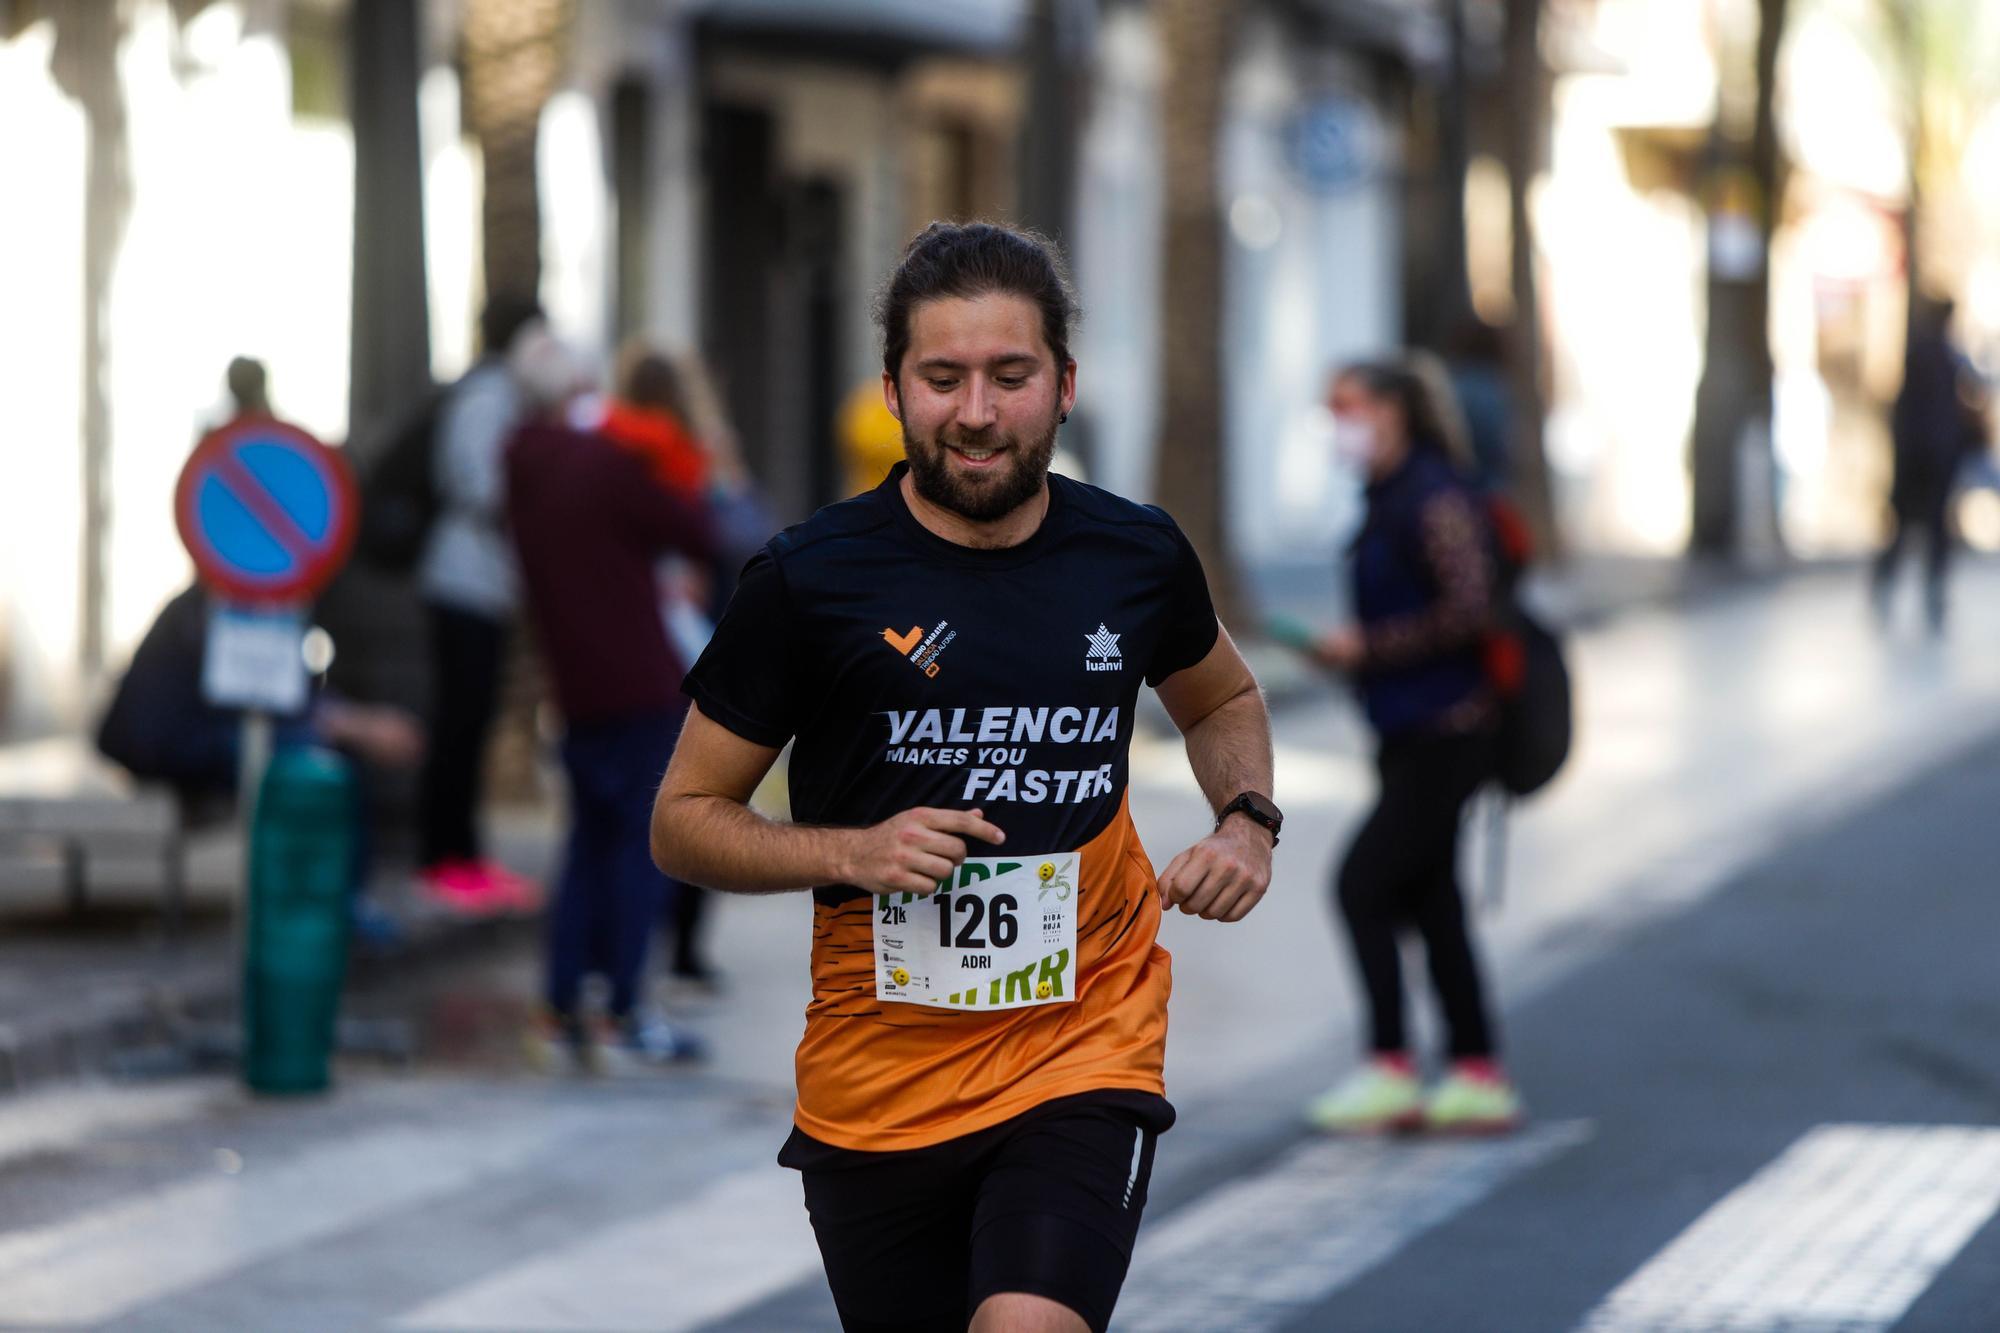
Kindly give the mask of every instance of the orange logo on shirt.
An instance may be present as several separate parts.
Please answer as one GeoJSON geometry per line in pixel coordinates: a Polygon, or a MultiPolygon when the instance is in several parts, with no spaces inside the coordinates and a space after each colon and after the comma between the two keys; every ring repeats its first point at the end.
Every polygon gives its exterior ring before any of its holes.
{"type": "Polygon", "coordinates": [[[921,626],[915,626],[905,633],[900,634],[886,627],[882,632],[882,638],[928,677],[936,677],[939,671],[937,658],[956,637],[957,631],[949,629],[949,621],[942,621],[927,634],[921,626]]]}

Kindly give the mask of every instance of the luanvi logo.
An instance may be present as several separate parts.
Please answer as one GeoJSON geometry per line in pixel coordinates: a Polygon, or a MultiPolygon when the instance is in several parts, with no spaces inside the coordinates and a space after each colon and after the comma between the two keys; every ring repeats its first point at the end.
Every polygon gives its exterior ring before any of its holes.
{"type": "Polygon", "coordinates": [[[1098,630],[1093,634],[1086,634],[1088,645],[1084,666],[1087,672],[1122,671],[1122,655],[1119,645],[1120,635],[1109,632],[1104,623],[1100,622],[1098,630]]]}
{"type": "Polygon", "coordinates": [[[936,677],[940,671],[936,660],[956,637],[956,631],[951,629],[948,621],[940,621],[927,635],[920,625],[900,633],[887,627],[882,632],[883,640],[929,677],[936,677]]]}

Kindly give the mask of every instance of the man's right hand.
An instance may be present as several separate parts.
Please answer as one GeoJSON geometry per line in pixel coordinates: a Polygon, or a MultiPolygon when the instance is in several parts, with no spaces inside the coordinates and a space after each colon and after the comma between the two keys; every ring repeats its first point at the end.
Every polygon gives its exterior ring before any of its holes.
{"type": "Polygon", "coordinates": [[[967,839],[977,839],[996,845],[1005,841],[1002,830],[983,819],[981,810],[958,811],[919,807],[902,812],[874,826],[855,831],[842,881],[875,894],[901,893],[930,894],[968,855],[967,839]]]}

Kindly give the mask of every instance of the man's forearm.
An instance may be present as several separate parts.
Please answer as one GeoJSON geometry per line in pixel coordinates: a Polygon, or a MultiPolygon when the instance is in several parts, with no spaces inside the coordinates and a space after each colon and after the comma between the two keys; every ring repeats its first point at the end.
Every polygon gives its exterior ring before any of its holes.
{"type": "Polygon", "coordinates": [[[847,881],[857,830],[796,825],[767,819],[739,802],[720,796],[690,794],[663,799],[653,813],[651,844],[655,862],[664,873],[685,882],[723,891],[748,894],[791,891],[847,881]]]}
{"type": "Polygon", "coordinates": [[[1243,791],[1253,791],[1271,797],[1274,778],[1270,718],[1260,691],[1253,685],[1217,707],[1185,731],[1184,739],[1191,770],[1213,809],[1218,809],[1243,791]]]}

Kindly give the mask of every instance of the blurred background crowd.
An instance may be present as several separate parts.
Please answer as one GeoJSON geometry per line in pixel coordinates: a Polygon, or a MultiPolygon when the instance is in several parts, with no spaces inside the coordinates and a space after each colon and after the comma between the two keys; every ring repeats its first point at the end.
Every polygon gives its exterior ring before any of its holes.
{"type": "MultiPolygon", "coordinates": [[[[141,692],[122,719],[193,719],[200,630],[168,498],[192,442],[222,421],[276,414],[343,450],[363,488],[360,555],[314,608],[322,696],[310,725],[372,762],[370,850],[410,861],[431,896],[457,909],[534,909],[542,890],[487,855],[476,822],[483,802],[548,803],[565,673],[521,633],[503,471],[515,431],[550,419],[636,451],[701,531],[657,544],[668,652],[689,661],[745,553],[773,529],[877,481],[902,450],[881,398],[871,294],[911,233],[935,217],[1009,218],[1060,239],[1084,300],[1079,406],[1061,436],[1060,468],[1173,511],[1201,549],[1225,622],[1252,635],[1270,612],[1321,604],[1362,505],[1333,445],[1332,368],[1413,350],[1450,380],[1480,483],[1509,494],[1555,567],[1738,571],[1899,550],[1922,531],[1938,575],[1953,542],[2000,551],[2000,476],[1987,459],[1984,382],[2000,353],[2000,9],[1970,0],[0,0],[0,366],[0,754],[94,735],[132,661],[178,661],[180,696],[141,692]]],[[[225,724],[197,735],[141,736],[167,763],[103,747],[140,776],[227,789],[236,759],[225,724]]]]}

